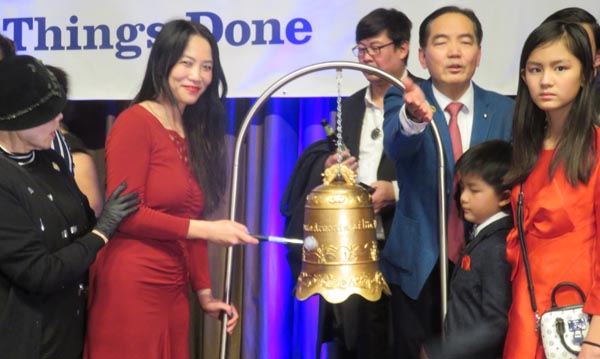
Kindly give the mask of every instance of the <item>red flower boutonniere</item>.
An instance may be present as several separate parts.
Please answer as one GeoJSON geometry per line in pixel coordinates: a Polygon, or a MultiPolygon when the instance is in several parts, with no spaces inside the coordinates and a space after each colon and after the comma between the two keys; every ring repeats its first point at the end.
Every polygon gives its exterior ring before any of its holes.
{"type": "Polygon", "coordinates": [[[461,267],[463,270],[470,271],[471,269],[471,260],[469,255],[464,255],[461,262],[461,267]]]}

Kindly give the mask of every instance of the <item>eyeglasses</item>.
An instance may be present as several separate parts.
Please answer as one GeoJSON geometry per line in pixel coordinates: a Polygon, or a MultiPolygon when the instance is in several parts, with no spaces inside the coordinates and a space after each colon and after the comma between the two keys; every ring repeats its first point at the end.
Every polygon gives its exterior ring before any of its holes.
{"type": "Polygon", "coordinates": [[[371,56],[376,56],[380,53],[382,48],[383,48],[391,45],[395,43],[393,41],[386,44],[378,46],[372,46],[366,47],[357,45],[352,48],[352,51],[354,55],[358,57],[363,56],[368,53],[371,56]]]}

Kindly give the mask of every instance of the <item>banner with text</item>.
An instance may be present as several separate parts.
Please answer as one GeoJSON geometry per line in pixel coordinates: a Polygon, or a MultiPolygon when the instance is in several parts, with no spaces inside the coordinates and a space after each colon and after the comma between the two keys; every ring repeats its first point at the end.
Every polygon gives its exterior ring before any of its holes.
{"type": "MultiPolygon", "coordinates": [[[[278,79],[293,71],[316,63],[328,61],[357,61],[350,50],[355,44],[354,35],[355,27],[360,18],[377,7],[394,7],[406,13],[413,23],[409,70],[419,76],[429,77],[418,61],[418,29],[421,21],[435,9],[450,3],[445,1],[416,2],[400,1],[280,1],[258,0],[251,2],[240,0],[218,1],[173,0],[169,1],[71,0],[3,0],[0,4],[0,33],[15,40],[18,53],[34,55],[49,64],[63,68],[69,74],[72,99],[131,99],[140,86],[150,48],[163,23],[172,19],[183,18],[202,23],[210,29],[218,41],[223,64],[230,88],[229,97],[257,97],[278,79]]],[[[563,1],[510,0],[501,4],[472,0],[452,2],[451,4],[473,9],[482,23],[484,32],[481,63],[474,80],[481,86],[507,94],[516,93],[518,60],[523,42],[532,29],[551,13],[565,6],[563,1]]],[[[336,96],[338,89],[334,70],[308,75],[285,86],[275,95],[295,97],[336,96]]],[[[359,71],[343,71],[342,94],[347,95],[366,84],[359,71]]],[[[600,7],[595,0],[580,0],[575,3],[600,19],[600,7]]]]}

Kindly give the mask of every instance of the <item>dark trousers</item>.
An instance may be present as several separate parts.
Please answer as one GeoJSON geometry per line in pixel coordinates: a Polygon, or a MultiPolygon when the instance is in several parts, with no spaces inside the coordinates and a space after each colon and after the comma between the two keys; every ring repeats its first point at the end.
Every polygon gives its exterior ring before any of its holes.
{"type": "Polygon", "coordinates": [[[382,298],[374,302],[369,301],[358,295],[352,295],[344,302],[337,304],[329,304],[321,298],[320,306],[323,310],[320,314],[321,337],[318,344],[320,349],[321,343],[332,341],[336,344],[334,359],[384,359],[391,358],[391,326],[390,297],[382,294],[382,298]]]}
{"type": "MultiPolygon", "coordinates": [[[[426,282],[419,296],[416,300],[408,297],[398,285],[390,285],[392,293],[391,301],[393,329],[393,351],[395,359],[418,359],[422,344],[428,339],[434,336],[441,334],[441,298],[439,265],[436,265],[426,282]]],[[[450,267],[448,272],[451,273],[450,267]]]]}

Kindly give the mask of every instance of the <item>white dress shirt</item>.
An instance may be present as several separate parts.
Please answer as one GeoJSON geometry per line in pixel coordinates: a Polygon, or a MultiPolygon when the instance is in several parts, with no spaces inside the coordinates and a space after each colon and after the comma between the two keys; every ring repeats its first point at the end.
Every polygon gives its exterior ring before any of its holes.
{"type": "Polygon", "coordinates": [[[474,238],[486,227],[490,224],[502,218],[509,216],[510,215],[505,212],[501,211],[491,216],[479,225],[474,225],[473,232],[473,238],[474,238]]]}
{"type": "MultiPolygon", "coordinates": [[[[365,96],[365,111],[362,123],[361,135],[359,141],[359,156],[360,160],[357,172],[357,180],[369,185],[377,181],[377,174],[383,153],[383,132],[384,110],[373,102],[372,99],[370,87],[368,87],[365,96]],[[376,128],[380,131],[379,136],[373,140],[371,135],[376,128]]],[[[381,240],[385,239],[381,218],[378,214],[376,217],[377,225],[376,231],[377,239],[381,240]]],[[[395,179],[392,184],[396,201],[399,199],[399,190],[398,183],[395,179]]],[[[406,68],[401,78],[408,76],[406,68]]]]}
{"type": "Polygon", "coordinates": [[[383,119],[384,121],[383,109],[379,107],[372,101],[370,88],[367,88],[365,96],[365,111],[363,119],[360,139],[359,154],[360,161],[357,173],[359,181],[369,185],[377,180],[377,172],[383,152],[383,119]],[[379,128],[380,134],[375,140],[371,136],[372,132],[379,128]]]}
{"type": "MultiPolygon", "coordinates": [[[[369,185],[376,181],[378,169],[383,153],[383,132],[384,110],[373,102],[371,94],[370,87],[368,87],[365,96],[365,113],[363,118],[359,149],[359,156],[360,160],[357,172],[357,180],[369,185]],[[371,133],[377,128],[381,131],[377,139],[371,139],[371,133]]],[[[399,198],[399,190],[397,181],[392,181],[396,202],[399,198]]],[[[408,73],[406,68],[400,79],[407,77],[408,73]]]]}
{"type": "MultiPolygon", "coordinates": [[[[471,82],[469,88],[457,102],[460,102],[464,105],[458,114],[457,120],[462,142],[463,154],[470,146],[471,134],[473,126],[474,110],[474,92],[473,85],[471,82]]],[[[408,136],[421,133],[427,126],[427,122],[420,123],[410,120],[406,113],[406,107],[404,104],[400,110],[399,119],[403,134],[408,136]]],[[[443,94],[432,85],[433,94],[435,99],[442,110],[446,108],[447,105],[454,101],[443,94]]],[[[450,117],[449,113],[444,111],[446,122],[448,124],[450,117]]]]}

